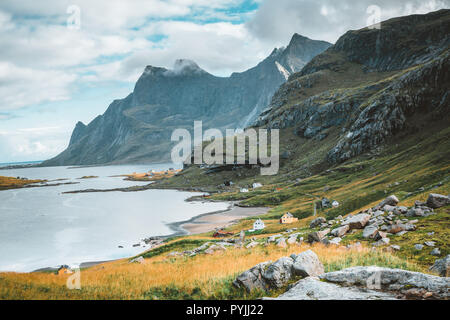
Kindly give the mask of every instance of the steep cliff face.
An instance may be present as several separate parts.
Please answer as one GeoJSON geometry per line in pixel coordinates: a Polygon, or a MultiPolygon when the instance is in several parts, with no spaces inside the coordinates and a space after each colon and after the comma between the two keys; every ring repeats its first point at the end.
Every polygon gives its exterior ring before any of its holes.
{"type": "Polygon", "coordinates": [[[291,75],[289,79],[275,94],[268,109],[264,111],[256,122],[256,126],[275,128],[293,128],[296,134],[307,139],[322,140],[332,135],[335,143],[326,156],[328,162],[335,163],[341,162],[376,148],[398,133],[405,130],[414,130],[416,123],[412,119],[416,117],[422,118],[424,122],[434,119],[438,121],[448,121],[450,101],[448,88],[450,88],[449,69],[450,21],[450,10],[443,10],[425,15],[416,15],[393,19],[382,23],[381,29],[365,29],[348,32],[339,39],[335,45],[313,59],[298,73],[291,75]]]}
{"type": "Polygon", "coordinates": [[[245,127],[254,121],[263,108],[269,104],[274,93],[288,78],[291,74],[297,72],[316,55],[324,51],[331,45],[327,42],[311,40],[296,34],[286,48],[275,49],[270,56],[253,68],[241,73],[234,73],[229,77],[217,77],[201,69],[195,62],[188,60],[177,60],[171,70],[151,66],[147,66],[135,86],[133,93],[124,99],[114,101],[103,115],[99,116],[86,126],[79,122],[74,131],[68,148],[58,156],[43,163],[43,165],[60,165],[122,163],[158,161],[169,160],[171,147],[170,136],[175,128],[192,128],[194,120],[202,120],[205,128],[215,127],[220,129],[245,127]]]}

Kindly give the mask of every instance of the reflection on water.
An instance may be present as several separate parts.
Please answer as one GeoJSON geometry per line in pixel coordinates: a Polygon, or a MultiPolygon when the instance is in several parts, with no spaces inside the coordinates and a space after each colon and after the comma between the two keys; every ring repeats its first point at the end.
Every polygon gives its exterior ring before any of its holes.
{"type": "Polygon", "coordinates": [[[53,180],[63,178],[69,179],[63,182],[80,182],[78,184],[53,187],[31,188],[0,191],[0,271],[29,271],[43,267],[119,258],[130,256],[142,252],[145,248],[131,246],[141,239],[149,236],[166,235],[173,233],[165,223],[187,220],[194,216],[208,212],[226,209],[227,203],[188,203],[183,201],[194,194],[169,190],[149,190],[138,192],[122,192],[61,194],[65,191],[93,188],[98,189],[108,189],[149,183],[125,181],[122,177],[111,176],[135,172],[145,172],[151,169],[162,170],[172,166],[162,164],[149,166],[141,165],[111,166],[79,168],[58,167],[0,170],[0,175],[53,180]],[[99,176],[94,179],[77,179],[84,176],[99,176]]]}

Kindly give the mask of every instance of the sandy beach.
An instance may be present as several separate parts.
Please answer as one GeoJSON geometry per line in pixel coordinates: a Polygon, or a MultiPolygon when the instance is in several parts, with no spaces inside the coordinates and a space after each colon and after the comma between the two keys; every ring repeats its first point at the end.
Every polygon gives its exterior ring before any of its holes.
{"type": "Polygon", "coordinates": [[[261,215],[267,213],[271,208],[260,207],[248,208],[239,207],[231,204],[229,209],[225,211],[221,212],[210,213],[196,217],[186,222],[179,223],[178,226],[190,234],[197,234],[212,231],[218,228],[222,228],[227,227],[235,223],[241,219],[244,218],[261,215]]]}

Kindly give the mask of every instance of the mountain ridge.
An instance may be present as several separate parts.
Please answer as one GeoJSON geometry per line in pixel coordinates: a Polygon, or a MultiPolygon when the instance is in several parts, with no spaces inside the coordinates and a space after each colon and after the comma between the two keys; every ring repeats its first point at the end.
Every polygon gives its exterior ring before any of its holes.
{"type": "Polygon", "coordinates": [[[99,115],[89,125],[77,124],[73,132],[68,148],[57,156],[42,163],[42,166],[63,165],[84,165],[118,163],[157,162],[169,160],[171,145],[170,137],[172,130],[179,128],[192,129],[194,120],[202,120],[205,128],[230,128],[245,127],[254,121],[262,109],[268,105],[273,94],[287,79],[293,71],[299,71],[310,58],[326,50],[331,44],[306,38],[295,34],[286,48],[274,49],[271,54],[256,66],[243,72],[230,74],[230,77],[217,77],[200,68],[195,62],[187,59],[176,59],[173,69],[151,66],[147,66],[135,85],[133,92],[123,99],[115,100],[111,103],[103,115],[99,115]]]}

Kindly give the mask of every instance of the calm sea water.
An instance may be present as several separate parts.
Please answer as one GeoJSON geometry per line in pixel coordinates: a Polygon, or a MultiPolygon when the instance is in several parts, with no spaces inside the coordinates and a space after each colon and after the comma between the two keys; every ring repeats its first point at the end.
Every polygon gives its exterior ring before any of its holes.
{"type": "Polygon", "coordinates": [[[173,190],[149,190],[138,192],[122,192],[61,194],[65,191],[93,188],[98,189],[106,189],[144,184],[147,182],[124,181],[122,177],[110,177],[116,175],[137,172],[145,172],[151,169],[160,170],[174,166],[169,164],[163,165],[133,165],[75,168],[63,167],[30,168],[7,170],[0,170],[0,175],[36,179],[69,179],[61,182],[79,182],[79,184],[52,187],[30,188],[0,191],[0,271],[30,271],[43,267],[58,266],[62,264],[75,265],[83,262],[105,260],[127,257],[144,251],[145,247],[132,247],[145,237],[169,235],[173,232],[166,224],[186,220],[200,214],[226,209],[228,205],[224,203],[208,203],[188,202],[184,200],[196,193],[181,192],[173,190]],[[90,175],[100,176],[95,179],[78,179],[90,175]]]}

